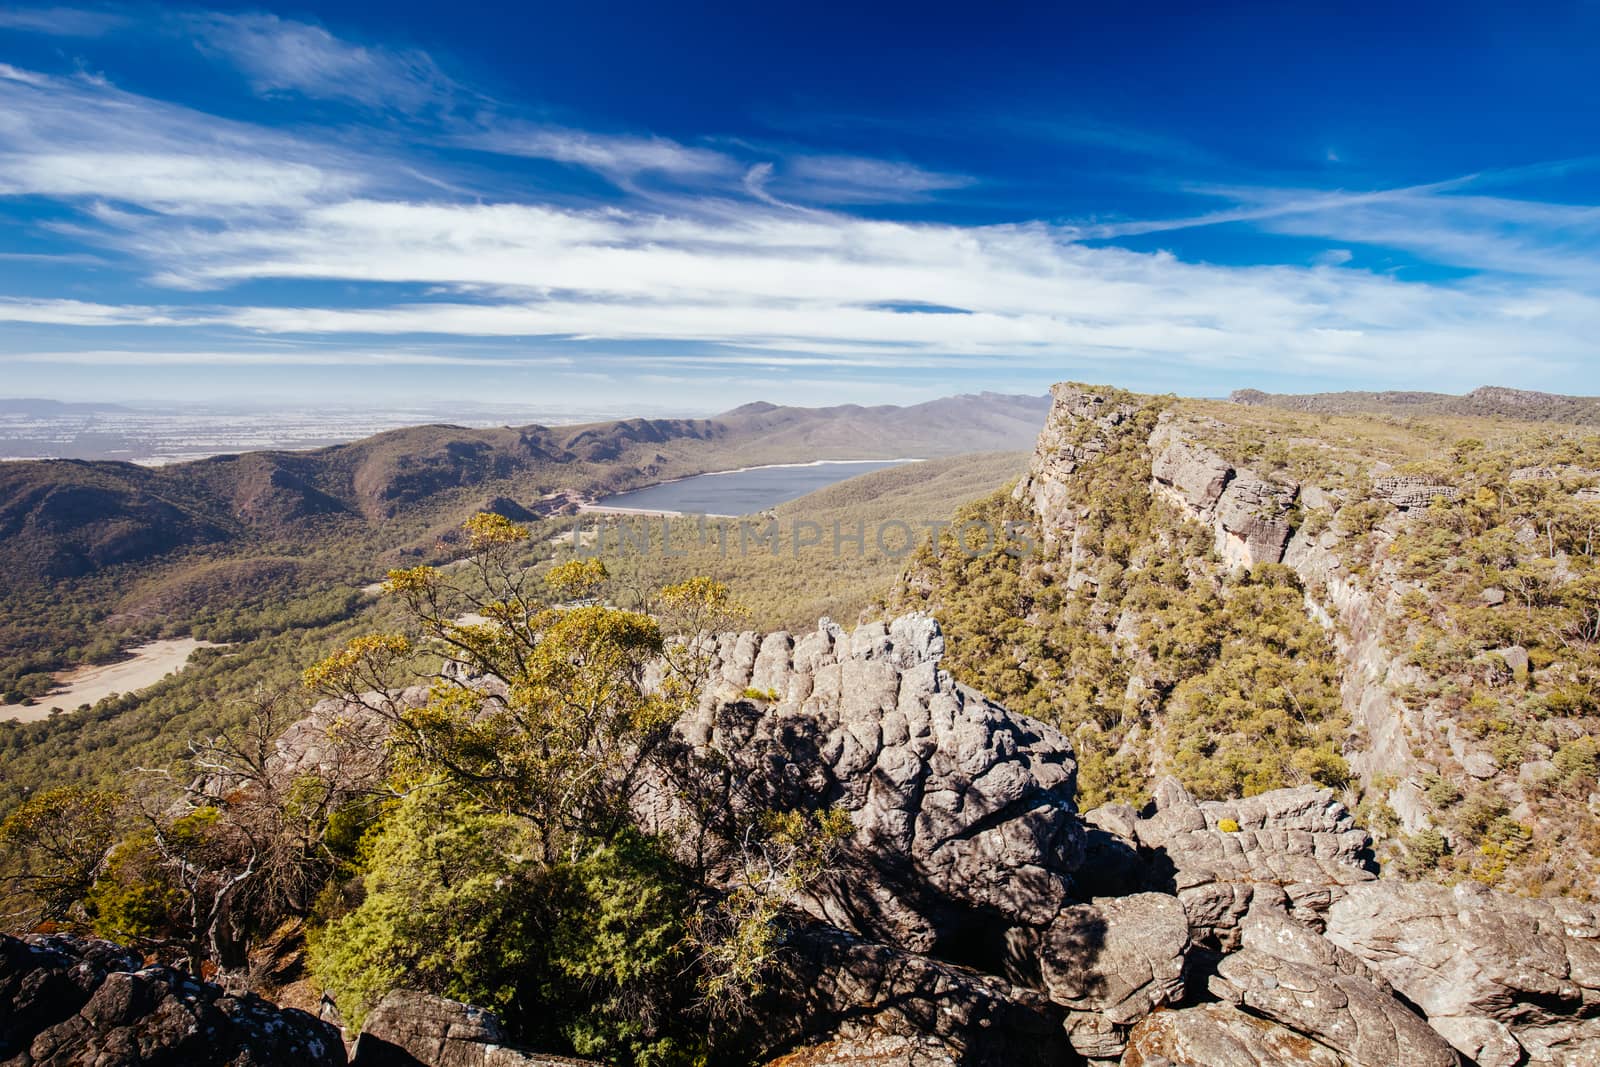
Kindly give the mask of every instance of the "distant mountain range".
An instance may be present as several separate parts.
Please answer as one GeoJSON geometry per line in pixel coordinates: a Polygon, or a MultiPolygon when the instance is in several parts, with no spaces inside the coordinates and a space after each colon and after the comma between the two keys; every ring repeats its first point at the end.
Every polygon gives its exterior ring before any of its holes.
{"type": "Polygon", "coordinates": [[[0,398],[0,415],[19,415],[39,417],[83,413],[129,411],[127,407],[113,403],[69,402],[39,398],[0,398]]]}
{"type": "Polygon", "coordinates": [[[312,451],[249,452],[154,468],[109,461],[45,460],[0,463],[0,566],[15,582],[79,576],[113,564],[153,559],[176,549],[205,545],[279,545],[355,537],[386,550],[424,541],[485,506],[516,516],[538,511],[544,495],[560,490],[581,494],[603,493],[697,473],[763,463],[840,459],[927,457],[1029,448],[1049,407],[1049,398],[986,393],[941,399],[908,407],[850,405],[811,409],[753,403],[709,419],[630,419],[573,426],[472,429],[442,425],[416,426],[312,451]]]}
{"type": "Polygon", "coordinates": [[[1464,395],[1414,391],[1364,392],[1357,391],[1304,394],[1272,394],[1253,389],[1237,390],[1228,397],[1234,403],[1326,414],[1369,413],[1403,415],[1498,417],[1518,420],[1559,422],[1581,425],[1600,425],[1600,397],[1574,396],[1485,385],[1464,395]]]}

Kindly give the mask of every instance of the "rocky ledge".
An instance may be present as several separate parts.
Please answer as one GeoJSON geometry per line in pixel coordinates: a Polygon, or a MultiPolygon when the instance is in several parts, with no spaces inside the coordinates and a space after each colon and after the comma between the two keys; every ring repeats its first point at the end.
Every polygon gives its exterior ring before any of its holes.
{"type": "Polygon", "coordinates": [[[37,936],[22,940],[0,935],[0,1065],[7,1067],[117,1067],[157,1063],[179,1067],[485,1067],[600,1067],[585,1061],[533,1053],[508,1044],[493,1014],[468,1005],[403,989],[389,993],[371,1013],[349,1051],[339,1027],[302,1011],[277,1007],[249,993],[236,993],[165,966],[146,966],[140,955],[107,942],[63,936],[37,936]]]}
{"type": "Polygon", "coordinates": [[[20,940],[0,934],[0,1064],[33,1067],[159,1063],[208,1067],[295,1064],[305,1067],[339,1067],[347,1060],[338,1028],[296,1009],[281,1009],[251,994],[234,994],[169,967],[145,966],[142,956],[106,942],[47,936],[20,940]]]}

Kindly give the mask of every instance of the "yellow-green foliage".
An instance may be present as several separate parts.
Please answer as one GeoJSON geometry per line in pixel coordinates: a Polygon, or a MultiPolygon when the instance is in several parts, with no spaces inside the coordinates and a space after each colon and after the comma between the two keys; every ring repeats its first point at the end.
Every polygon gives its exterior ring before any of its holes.
{"type": "Polygon", "coordinates": [[[0,874],[7,896],[20,896],[7,911],[19,908],[32,920],[58,920],[67,916],[73,904],[82,898],[93,884],[118,834],[118,812],[123,798],[117,793],[72,786],[44,790],[30,797],[0,823],[0,874]]]}
{"type": "Polygon", "coordinates": [[[669,1038],[671,1001],[661,994],[687,965],[684,921],[689,907],[671,864],[647,839],[628,833],[609,843],[596,843],[551,864],[533,863],[527,822],[483,811],[436,786],[419,788],[393,809],[366,841],[361,903],[317,932],[311,940],[311,966],[354,1027],[389,989],[405,985],[490,1008],[529,1040],[639,1063],[671,1063],[693,1051],[696,1042],[684,1034],[669,1038]]]}
{"type": "Polygon", "coordinates": [[[1280,565],[1262,564],[1224,592],[1217,620],[1222,639],[1203,670],[1192,673],[1176,686],[1166,705],[1164,733],[1172,769],[1198,797],[1213,798],[1244,796],[1309,780],[1323,785],[1343,786],[1350,774],[1339,748],[1346,721],[1340,705],[1337,666],[1333,648],[1323,629],[1304,611],[1303,594],[1292,572],[1280,565]]]}
{"type": "MultiPolygon", "coordinates": [[[[958,677],[1018,711],[1057,725],[1071,736],[1079,759],[1079,799],[1085,808],[1114,798],[1142,803],[1157,767],[1175,773],[1197,796],[1242,796],[1301,781],[1341,785],[1349,774],[1339,749],[1348,723],[1338,700],[1335,653],[1326,634],[1306,613],[1298,585],[1286,567],[1262,566],[1238,581],[1226,581],[1212,558],[1211,533],[1150,493],[1148,440],[1162,405],[1143,405],[1066,481],[1075,526],[1045,561],[995,553],[971,559],[950,538],[917,554],[894,605],[930,607],[946,627],[948,664],[958,677]]],[[[1030,511],[1003,491],[958,512],[958,520],[1031,523],[1030,511]]],[[[1103,432],[1091,422],[1067,429],[1085,439],[1103,432]]]]}
{"type": "MultiPolygon", "coordinates": [[[[702,663],[688,629],[728,616],[736,608],[725,583],[697,576],[650,595],[663,608],[660,618],[595,602],[555,608],[523,597],[527,573],[515,565],[516,540],[485,540],[471,569],[459,579],[435,575],[389,583],[411,612],[418,639],[358,638],[305,674],[307,684],[351,701],[375,701],[393,725],[394,785],[406,796],[369,830],[353,872],[320,899],[326,923],[313,937],[312,969],[353,1022],[386,990],[404,984],[494,1008],[525,1041],[626,1064],[686,1064],[702,1054],[707,1018],[746,1002],[771,964],[791,901],[825,873],[849,819],[831,810],[750,812],[726,845],[747,876],[728,892],[679,859],[693,846],[634,830],[630,804],[642,774],[682,774],[686,794],[714,783],[716,759],[684,766],[654,763],[671,724],[700,697],[702,663]],[[381,702],[405,677],[408,653],[430,637],[474,671],[504,681],[504,693],[438,677],[421,706],[381,702]],[[463,625],[451,620],[464,601],[493,622],[463,625]]],[[[560,563],[546,584],[555,594],[598,601],[609,572],[595,560],[560,563]]]]}

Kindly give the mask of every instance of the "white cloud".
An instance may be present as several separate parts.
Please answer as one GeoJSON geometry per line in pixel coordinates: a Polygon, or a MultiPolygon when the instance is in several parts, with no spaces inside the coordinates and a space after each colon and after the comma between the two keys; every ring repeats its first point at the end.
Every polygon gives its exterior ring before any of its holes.
{"type": "Polygon", "coordinates": [[[559,367],[571,365],[572,360],[562,357],[466,356],[438,353],[376,350],[342,349],[284,351],[272,350],[217,350],[93,349],[0,353],[0,363],[119,367],[162,366],[358,366],[559,367]]]}
{"type": "Polygon", "coordinates": [[[415,113],[446,101],[457,88],[426,52],[359,45],[338,38],[319,26],[259,13],[237,15],[208,13],[177,17],[176,22],[205,51],[226,57],[260,93],[293,93],[317,99],[340,100],[371,108],[415,113]]]}
{"type": "Polygon", "coordinates": [[[120,305],[110,305],[66,299],[24,299],[0,298],[0,322],[58,325],[106,326],[125,325],[170,325],[187,319],[175,317],[162,308],[120,305]]]}
{"type": "Polygon", "coordinates": [[[1430,262],[1476,270],[1554,278],[1593,288],[1600,287],[1600,207],[1543,203],[1503,198],[1452,193],[1439,195],[1407,195],[1351,203],[1333,211],[1327,208],[1284,212],[1267,219],[1263,225],[1276,232],[1403,250],[1430,262]]]}
{"type": "MultiPolygon", "coordinates": [[[[106,349],[48,356],[51,360],[438,363],[548,364],[548,357],[392,351],[374,338],[522,338],[616,342],[634,352],[662,341],[661,365],[815,367],[826,371],[1064,366],[1118,378],[1129,368],[1178,368],[1224,385],[1266,373],[1470,386],[1517,372],[1549,382],[1590,360],[1600,320],[1600,209],[1471,194],[1472,178],[1376,192],[1206,188],[1224,207],[1186,218],[1061,227],[1037,222],[982,226],[873,220],[822,206],[917,201],[968,185],[972,179],[890,160],[784,152],[719,142],[716,150],[674,140],[487,119],[475,127],[424,122],[424,135],[489,151],[552,160],[603,173],[629,194],[646,175],[674,192],[615,197],[602,207],[555,204],[545,190],[518,189],[498,202],[477,202],[453,175],[421,175],[398,148],[367,156],[343,147],[337,133],[287,135],[135,96],[91,78],[59,78],[0,67],[0,195],[47,195],[82,209],[81,223],[47,225],[143,263],[156,285],[224,291],[207,303],[0,299],[0,321],[53,327],[205,327],[208,337],[281,339],[289,350],[191,352],[106,349]],[[1481,272],[1466,280],[1428,284],[1351,269],[1349,249],[1335,248],[1310,266],[1230,266],[1083,242],[1221,223],[1401,250],[1481,272]],[[229,300],[227,287],[262,280],[295,281],[293,307],[258,296],[229,300]]],[[[397,110],[430,108],[456,91],[423,55],[349,46],[317,27],[263,16],[198,16],[209,47],[227,54],[262,92],[290,92],[397,110]]]]}
{"type": "Polygon", "coordinates": [[[1600,307],[1593,294],[1487,282],[1451,286],[1420,284],[1343,268],[1237,267],[1186,263],[1170,255],[1079,245],[1065,232],[1037,224],[983,227],[883,222],[818,212],[800,215],[753,205],[704,217],[613,208],[584,211],[532,205],[454,205],[365,200],[314,207],[291,221],[176,232],[156,221],[127,233],[125,249],[161,262],[184,284],[217,284],[255,278],[377,282],[435,286],[445,297],[359,308],[251,306],[220,310],[213,321],[276,336],[427,335],[497,338],[547,337],[624,342],[689,342],[797,358],[832,357],[841,366],[923,365],[948,356],[1005,365],[1091,359],[1113,367],[1143,363],[1184,367],[1233,379],[1248,373],[1339,373],[1377,382],[1428,378],[1465,385],[1502,378],[1514,365],[1550,374],[1588,357],[1600,307]],[[896,310],[915,303],[960,308],[968,315],[896,310]]]}
{"type": "Polygon", "coordinates": [[[129,21],[126,16],[114,12],[62,7],[20,8],[0,11],[0,28],[65,37],[95,37],[125,26],[129,21]]]}
{"type": "Polygon", "coordinates": [[[629,177],[648,171],[679,176],[731,175],[737,171],[737,164],[728,156],[712,150],[685,145],[667,138],[604,134],[553,126],[500,122],[489,128],[457,138],[462,145],[500,154],[550,160],[581,166],[610,176],[629,177]]]}
{"type": "Polygon", "coordinates": [[[75,152],[0,155],[0,195],[41,194],[57,197],[105,197],[134,202],[157,210],[180,211],[203,205],[213,208],[299,204],[341,185],[313,166],[260,159],[210,158],[167,154],[84,150],[75,152]]]}
{"type": "Polygon", "coordinates": [[[912,202],[928,199],[931,193],[968,187],[976,183],[970,176],[930,171],[908,163],[853,156],[825,155],[799,155],[787,158],[772,174],[769,187],[780,196],[828,204],[856,204],[912,202]]]}
{"type": "Polygon", "coordinates": [[[41,195],[62,198],[105,198],[163,212],[198,214],[223,209],[265,210],[304,205],[321,198],[350,195],[365,181],[348,153],[134,95],[93,79],[52,77],[15,71],[22,76],[0,77],[0,195],[41,195]]]}
{"type": "Polygon", "coordinates": [[[1499,274],[1523,274],[1557,279],[1592,289],[1600,278],[1600,206],[1554,203],[1473,194],[1473,188],[1593,165],[1593,161],[1564,161],[1500,173],[1474,174],[1428,184],[1360,192],[1244,187],[1194,187],[1190,191],[1234,201],[1233,206],[1199,215],[1167,219],[1126,221],[1078,226],[1072,232],[1085,239],[1109,239],[1232,223],[1250,223],[1266,231],[1402,250],[1428,262],[1499,274]]]}

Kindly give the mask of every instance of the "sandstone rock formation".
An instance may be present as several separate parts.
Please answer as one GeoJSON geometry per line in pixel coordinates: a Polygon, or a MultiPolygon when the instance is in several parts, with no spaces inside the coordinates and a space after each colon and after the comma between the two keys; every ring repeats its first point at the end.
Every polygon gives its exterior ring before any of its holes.
{"type": "Polygon", "coordinates": [[[1376,498],[1384,500],[1401,509],[1421,508],[1429,506],[1435,499],[1454,500],[1460,497],[1460,490],[1453,486],[1432,482],[1424,478],[1408,476],[1393,476],[1376,479],[1373,483],[1373,494],[1376,498]]]}
{"type": "Polygon", "coordinates": [[[1041,530],[1048,544],[1070,532],[1073,507],[1064,482],[1083,463],[1103,455],[1112,442],[1126,435],[1118,430],[1135,412],[1137,404],[1111,401],[1103,393],[1064,383],[1052,387],[1053,406],[1038,440],[1034,460],[1027,475],[1017,484],[1015,498],[1027,501],[1041,520],[1041,530]]]}
{"type": "Polygon", "coordinates": [[[1289,514],[1300,490],[1296,483],[1269,481],[1249,471],[1237,469],[1218,454],[1191,441],[1169,419],[1150,437],[1151,469],[1153,481],[1196,518],[1214,527],[1218,551],[1229,564],[1249,567],[1259,562],[1280,562],[1292,532],[1289,514]]]}
{"type": "MultiPolygon", "coordinates": [[[[800,928],[752,1048],[792,1051],[788,1064],[1238,1063],[1447,1066],[1483,1049],[1458,1039],[1452,1019],[1403,989],[1390,964],[1346,934],[1361,894],[1391,887],[1377,878],[1368,837],[1330,790],[1303,786],[1235,801],[1197,802],[1172,778],[1160,782],[1148,809],[1109,804],[1078,818],[1072,807],[1072,754],[1061,736],[952,683],[939,664],[943,641],[927,616],[911,616],[845,633],[826,621],[811,635],[727,634],[716,639],[712,670],[720,690],[678,728],[687,754],[713,749],[733,760],[748,798],[845,807],[853,819],[852,860],[827,890],[802,903],[815,925],[800,928]]],[[[1579,979],[1568,980],[1568,996],[1541,1016],[1522,1013],[1519,1053],[1532,1063],[1566,1063],[1600,1033],[1579,979]]],[[[1555,934],[1549,958],[1582,975],[1592,943],[1578,927],[1555,934]]],[[[1486,891],[1473,905],[1476,923],[1492,927],[1516,921],[1523,902],[1486,891]]],[[[1481,1028],[1497,1024],[1487,996],[1464,1008],[1481,1028]]]]}
{"type": "MultiPolygon", "coordinates": [[[[1072,894],[1072,874],[1082,859],[1082,827],[1075,815],[1075,764],[1066,738],[1043,724],[1011,715],[939,668],[944,640],[932,618],[912,614],[887,623],[868,624],[847,635],[827,620],[811,634],[724,634],[716,639],[711,675],[715,683],[699,710],[679,723],[680,761],[688,769],[711,753],[731,766],[726,796],[699,800],[700,811],[731,816],[755,806],[841,806],[854,823],[845,873],[805,903],[815,918],[860,936],[885,939],[906,949],[964,957],[984,940],[974,932],[1010,926],[1044,929],[1072,894]],[[772,699],[745,699],[748,690],[772,699]]],[[[646,819],[663,828],[694,816],[663,788],[641,803],[646,819]]]]}
{"type": "Polygon", "coordinates": [[[0,1063],[22,1067],[64,1067],[68,1065],[156,1063],[225,1067],[266,1067],[285,1063],[313,1067],[337,1067],[347,1061],[338,1029],[296,1009],[280,1009],[251,994],[233,994],[168,967],[145,967],[140,956],[104,942],[58,937],[34,937],[24,941],[0,935],[0,1063]]]}
{"type": "Polygon", "coordinates": [[[1600,908],[1567,900],[1534,901],[1506,896],[1467,882],[1452,889],[1429,884],[1382,881],[1350,889],[1328,912],[1326,938],[1368,964],[1425,1014],[1434,1028],[1482,1067],[1509,1067],[1522,1062],[1576,1064],[1600,1063],[1600,908]]]}
{"type": "Polygon", "coordinates": [[[509,1045],[496,1016],[480,1008],[410,990],[395,990],[386,995],[368,1016],[351,1052],[351,1067],[586,1067],[599,1067],[587,1061],[528,1052],[509,1045]]]}

